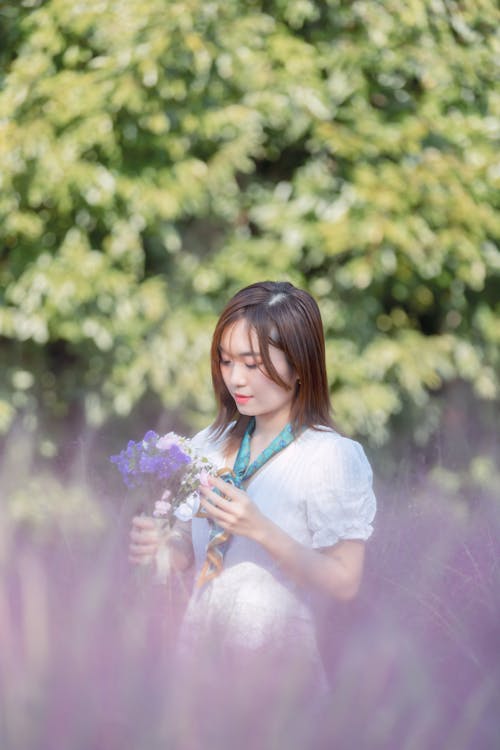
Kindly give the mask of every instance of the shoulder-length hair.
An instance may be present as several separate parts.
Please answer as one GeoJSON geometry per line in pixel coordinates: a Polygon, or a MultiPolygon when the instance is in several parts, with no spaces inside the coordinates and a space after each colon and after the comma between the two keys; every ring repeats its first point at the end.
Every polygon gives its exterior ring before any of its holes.
{"type": "Polygon", "coordinates": [[[228,451],[235,448],[246,428],[250,418],[239,413],[234,400],[224,383],[220,367],[220,346],[224,331],[238,320],[244,319],[257,337],[263,370],[271,380],[286,389],[295,388],[291,409],[291,422],[296,435],[303,427],[333,427],[325,360],[325,346],[322,322],[318,305],[311,295],[287,282],[264,281],[252,284],[241,290],[231,299],[223,310],[214,331],[211,348],[212,379],[218,410],[212,429],[215,436],[219,438],[229,426],[234,423],[229,430],[226,445],[228,451]],[[273,365],[269,351],[270,345],[282,350],[297,376],[297,380],[292,387],[284,382],[273,365]]]}

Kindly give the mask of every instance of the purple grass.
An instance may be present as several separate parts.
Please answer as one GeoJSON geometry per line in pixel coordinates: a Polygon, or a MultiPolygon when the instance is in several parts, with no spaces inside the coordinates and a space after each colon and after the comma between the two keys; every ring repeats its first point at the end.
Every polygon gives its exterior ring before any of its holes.
{"type": "Polygon", "coordinates": [[[491,500],[465,518],[455,516],[436,498],[408,507],[382,496],[376,534],[368,546],[365,579],[359,596],[352,604],[318,603],[318,632],[331,685],[330,694],[321,703],[310,699],[314,692],[305,693],[297,660],[275,663],[269,656],[224,670],[210,660],[196,662],[190,673],[178,672],[176,636],[190,581],[180,577],[167,586],[154,585],[146,570],[131,571],[126,563],[127,521],[109,527],[92,541],[53,538],[43,543],[2,521],[0,565],[0,749],[5,750],[89,750],[233,748],[365,748],[387,750],[434,748],[489,750],[497,747],[500,730],[498,623],[500,619],[499,553],[500,513],[491,500]]]}

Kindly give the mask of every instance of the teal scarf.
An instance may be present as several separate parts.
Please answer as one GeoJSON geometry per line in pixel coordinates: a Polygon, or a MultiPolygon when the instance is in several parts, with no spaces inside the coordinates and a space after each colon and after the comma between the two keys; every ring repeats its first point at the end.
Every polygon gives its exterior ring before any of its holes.
{"type": "MultiPolygon", "coordinates": [[[[295,437],[290,423],[289,422],[267,448],[263,450],[255,460],[250,464],[250,442],[255,426],[255,418],[251,418],[244,434],[231,472],[226,472],[221,475],[221,479],[238,488],[242,488],[244,482],[253,476],[265,463],[291,443],[295,437]]],[[[197,581],[198,587],[219,575],[222,570],[224,557],[231,540],[231,535],[212,520],[208,519],[210,524],[209,539],[206,551],[206,559],[197,581]]],[[[219,490],[213,489],[219,494],[219,490]]]]}

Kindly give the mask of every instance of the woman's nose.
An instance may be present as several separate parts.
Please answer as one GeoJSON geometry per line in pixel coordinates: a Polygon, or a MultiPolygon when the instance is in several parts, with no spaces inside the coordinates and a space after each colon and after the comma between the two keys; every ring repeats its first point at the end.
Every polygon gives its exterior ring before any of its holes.
{"type": "Polygon", "coordinates": [[[232,387],[242,385],[246,383],[246,372],[245,365],[237,362],[233,364],[231,372],[231,384],[234,386],[232,387]]]}

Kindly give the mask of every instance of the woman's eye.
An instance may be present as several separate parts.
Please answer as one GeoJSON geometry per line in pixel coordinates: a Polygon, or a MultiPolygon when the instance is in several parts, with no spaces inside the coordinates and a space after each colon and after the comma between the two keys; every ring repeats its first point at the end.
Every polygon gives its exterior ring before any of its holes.
{"type": "Polygon", "coordinates": [[[230,360],[228,360],[220,359],[220,365],[223,366],[228,366],[230,364],[230,360]]]}
{"type": "Polygon", "coordinates": [[[256,364],[246,364],[246,368],[252,370],[257,368],[259,366],[256,364]]]}

